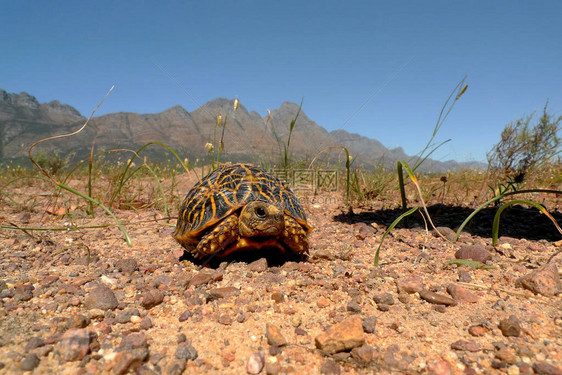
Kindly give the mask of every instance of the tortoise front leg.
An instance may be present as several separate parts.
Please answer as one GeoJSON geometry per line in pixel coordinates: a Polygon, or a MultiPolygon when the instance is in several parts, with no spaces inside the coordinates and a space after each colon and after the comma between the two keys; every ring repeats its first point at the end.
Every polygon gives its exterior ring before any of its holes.
{"type": "Polygon", "coordinates": [[[216,225],[214,229],[202,238],[197,246],[193,251],[196,257],[201,258],[207,255],[213,254],[221,251],[238,240],[239,232],[238,233],[239,220],[238,215],[232,214],[216,225]]]}
{"type": "Polygon", "coordinates": [[[304,254],[308,253],[309,244],[306,231],[303,228],[296,220],[289,216],[285,214],[285,228],[280,241],[284,244],[293,252],[299,254],[304,254]]]}

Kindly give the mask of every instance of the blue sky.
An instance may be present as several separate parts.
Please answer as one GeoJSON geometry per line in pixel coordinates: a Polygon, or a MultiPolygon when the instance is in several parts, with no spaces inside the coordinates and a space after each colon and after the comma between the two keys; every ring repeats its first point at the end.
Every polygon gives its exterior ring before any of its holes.
{"type": "Polygon", "coordinates": [[[440,160],[483,160],[506,124],[543,107],[548,98],[550,113],[562,115],[562,2],[558,1],[271,1],[139,1],[131,2],[97,1],[0,1],[2,34],[0,41],[0,88],[10,92],[28,92],[42,102],[57,100],[75,107],[87,117],[112,85],[116,88],[95,115],[121,111],[156,113],[178,104],[190,111],[216,97],[239,98],[242,105],[263,115],[287,101],[298,102],[304,97],[303,111],[312,119],[329,130],[341,129],[380,140],[387,147],[403,147],[409,155],[419,152],[430,137],[441,107],[455,85],[466,75],[469,88],[456,105],[437,137],[437,141],[453,139],[434,154],[440,160]]]}

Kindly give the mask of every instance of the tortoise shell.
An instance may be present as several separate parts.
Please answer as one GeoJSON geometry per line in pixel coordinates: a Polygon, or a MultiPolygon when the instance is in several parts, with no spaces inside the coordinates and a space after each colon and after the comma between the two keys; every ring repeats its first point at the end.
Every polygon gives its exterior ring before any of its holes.
{"type": "MultiPolygon", "coordinates": [[[[312,230],[307,221],[306,214],[292,190],[276,177],[250,164],[234,164],[221,167],[208,174],[191,189],[185,198],[180,208],[176,229],[172,236],[186,248],[197,255],[204,250],[197,249],[197,244],[212,230],[230,216],[235,215],[240,216],[243,208],[252,202],[261,201],[279,208],[285,217],[286,226],[293,226],[298,232],[300,237],[312,230]]],[[[278,235],[274,241],[284,242],[286,247],[293,251],[301,252],[292,248],[292,240],[283,241],[283,237],[291,236],[298,233],[287,232],[278,235]]],[[[273,241],[265,242],[262,237],[258,243],[254,241],[245,247],[261,247],[260,243],[271,245],[273,241]]],[[[216,237],[209,237],[208,241],[214,242],[219,241],[218,237],[226,231],[217,231],[216,237]]],[[[233,221],[231,227],[233,231],[238,231],[238,224],[233,221]]],[[[242,236],[238,235],[232,242],[240,242],[242,236]]],[[[296,242],[306,241],[306,238],[298,238],[296,242]]],[[[305,251],[309,250],[307,242],[305,251]]]]}

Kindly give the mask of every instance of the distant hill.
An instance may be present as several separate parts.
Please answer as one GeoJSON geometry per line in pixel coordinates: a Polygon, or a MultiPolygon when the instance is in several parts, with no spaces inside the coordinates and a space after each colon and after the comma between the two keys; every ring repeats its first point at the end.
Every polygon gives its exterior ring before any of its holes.
{"type": "MultiPolygon", "coordinates": [[[[81,133],[73,137],[41,143],[37,148],[46,152],[74,153],[82,159],[88,155],[93,142],[97,150],[122,149],[135,150],[149,142],[162,142],[191,159],[205,157],[205,144],[213,139],[215,128],[216,116],[220,114],[227,119],[224,141],[224,160],[263,162],[277,163],[279,156],[279,145],[276,139],[286,142],[290,124],[297,114],[299,107],[296,103],[285,102],[277,109],[272,110],[270,120],[254,111],[250,112],[242,105],[234,112],[232,100],[217,98],[190,113],[178,105],[156,114],[142,114],[123,112],[94,117],[81,133]]],[[[33,142],[54,135],[69,133],[79,128],[87,119],[71,106],[54,101],[47,103],[39,103],[36,98],[26,93],[14,94],[0,90],[0,159],[8,159],[25,156],[29,147],[33,142]]],[[[292,134],[290,152],[293,160],[311,160],[321,151],[331,146],[344,145],[354,157],[355,164],[370,167],[377,165],[394,168],[397,160],[407,160],[411,159],[401,148],[389,149],[376,140],[342,130],[328,131],[310,119],[301,111],[292,134]]],[[[455,161],[442,161],[428,160],[423,165],[423,171],[439,172],[464,168],[483,168],[483,163],[459,163],[455,161]]],[[[152,147],[152,156],[163,156],[164,148],[152,147]]],[[[327,158],[338,158],[337,149],[323,154],[327,158]]],[[[223,129],[217,129],[217,138],[223,129]]]]}

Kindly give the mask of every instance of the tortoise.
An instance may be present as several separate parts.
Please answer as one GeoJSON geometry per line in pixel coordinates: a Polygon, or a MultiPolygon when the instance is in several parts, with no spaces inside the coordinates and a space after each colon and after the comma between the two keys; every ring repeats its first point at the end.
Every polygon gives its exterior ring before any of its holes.
{"type": "Polygon", "coordinates": [[[307,255],[309,246],[307,235],[313,228],[308,224],[305,212],[292,190],[276,177],[250,164],[239,163],[220,167],[211,172],[195,185],[187,194],[180,208],[176,228],[172,236],[187,250],[199,259],[212,254],[224,256],[243,250],[261,250],[276,249],[288,254],[307,255]]]}

